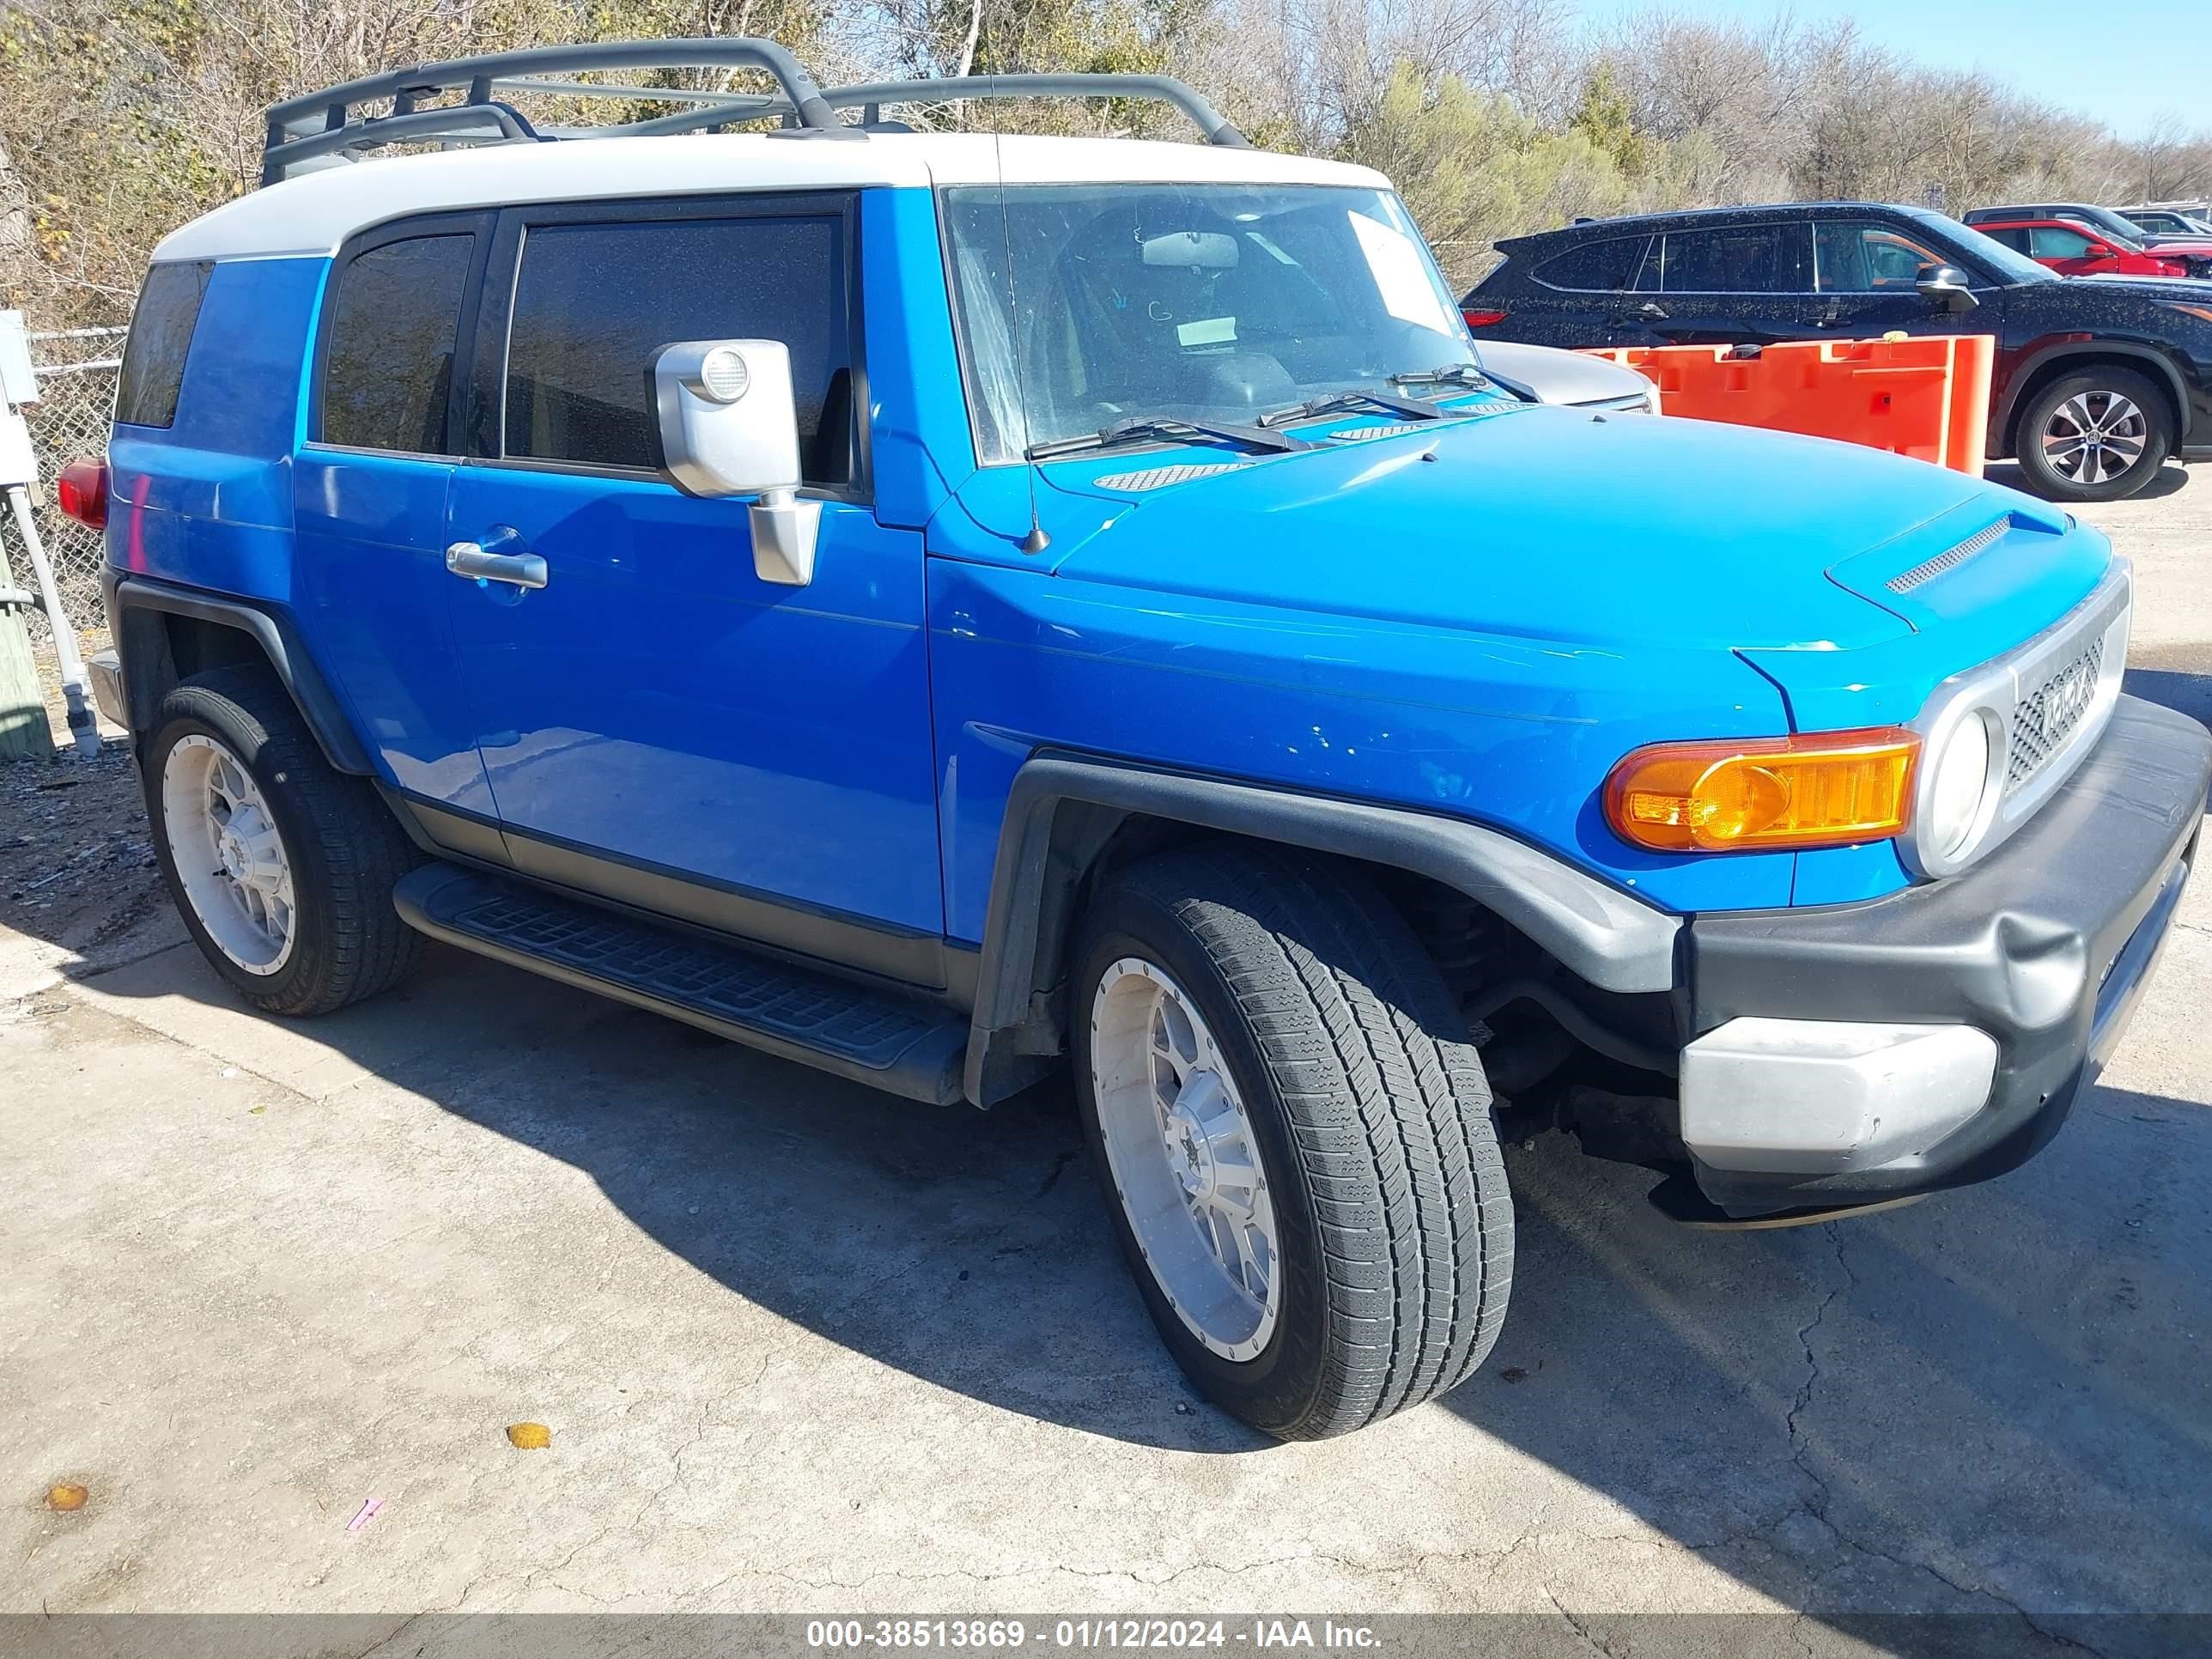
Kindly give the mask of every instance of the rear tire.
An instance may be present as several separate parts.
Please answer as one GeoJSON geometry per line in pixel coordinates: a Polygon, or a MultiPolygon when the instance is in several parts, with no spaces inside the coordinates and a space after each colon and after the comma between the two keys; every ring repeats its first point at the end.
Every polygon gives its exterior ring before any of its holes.
{"type": "Polygon", "coordinates": [[[1167,852],[1114,875],[1091,904],[1076,951],[1070,1012],[1080,1113],[1118,1236],[1160,1334],[1192,1381],[1224,1409],[1279,1438],[1316,1438],[1349,1431],[1449,1389],[1470,1374],[1493,1346],[1508,1304],[1513,1242],[1511,1207],[1482,1070],[1455,1001],[1404,921],[1354,869],[1297,850],[1218,843],[1167,852]],[[1257,1242],[1237,1273],[1205,1277],[1209,1252],[1222,1264],[1221,1214],[1257,1242]]]}
{"type": "Polygon", "coordinates": [[[2165,393],[2146,376],[2135,370],[2101,365],[2062,375],[2032,395],[2021,410],[2014,449],[2030,490],[2047,500],[2067,501],[2101,501],[2124,499],[2142,490],[2157,476],[2173,446],[2172,418],[2165,393]]]}
{"type": "Polygon", "coordinates": [[[163,699],[139,759],[155,848],[180,915],[208,961],[246,1000],[269,1012],[297,1017],[325,1013],[390,988],[419,959],[422,937],[399,920],[391,896],[397,879],[420,860],[412,845],[366,780],[332,769],[283,688],[267,670],[246,665],[210,671],[181,683],[163,699]]]}

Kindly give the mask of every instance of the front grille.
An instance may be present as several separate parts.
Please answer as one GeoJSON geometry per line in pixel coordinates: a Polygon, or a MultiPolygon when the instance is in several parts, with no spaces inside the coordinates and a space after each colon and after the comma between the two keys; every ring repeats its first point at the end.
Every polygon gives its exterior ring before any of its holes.
{"type": "Polygon", "coordinates": [[[2096,706],[2106,641],[2101,632],[2025,694],[2014,709],[2010,724],[2006,793],[2008,796],[2024,787],[2060,751],[2096,706]]]}

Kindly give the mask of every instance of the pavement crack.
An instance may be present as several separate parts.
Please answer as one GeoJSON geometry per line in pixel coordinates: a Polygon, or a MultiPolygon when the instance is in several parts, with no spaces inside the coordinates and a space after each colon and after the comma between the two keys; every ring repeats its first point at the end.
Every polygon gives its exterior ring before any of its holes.
{"type": "Polygon", "coordinates": [[[1812,1466],[1810,1449],[1801,1420],[1810,1407],[1821,1375],[1821,1364],[1814,1342],[1836,1299],[1856,1285],[1856,1277],[1845,1258],[1834,1221],[1821,1224],[1844,1277],[1844,1283],[1830,1287],[1810,1319],[1797,1333],[1808,1370],[1784,1419],[1792,1462],[1813,1486],[1816,1496],[1804,1504],[1808,1511],[1825,1522],[1829,1492],[1826,1479],[1812,1466]]]}
{"type": "Polygon", "coordinates": [[[1077,1150],[1071,1149],[1056,1154],[1051,1167],[1033,1197],[1042,1199],[1052,1191],[1066,1170],[1079,1156],[1077,1150]]]}
{"type": "Polygon", "coordinates": [[[1580,1618],[1564,1604],[1548,1585],[1544,1585],[1543,1592],[1560,1617],[1583,1640],[1592,1651],[1611,1657],[1613,1650],[1588,1628],[1580,1618]]]}

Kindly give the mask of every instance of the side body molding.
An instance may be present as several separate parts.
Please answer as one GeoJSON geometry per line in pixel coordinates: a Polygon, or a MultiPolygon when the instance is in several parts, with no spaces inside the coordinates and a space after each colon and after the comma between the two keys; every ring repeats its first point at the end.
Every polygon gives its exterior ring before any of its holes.
{"type": "Polygon", "coordinates": [[[1169,772],[1043,750],[1022,764],[1011,787],[994,867],[963,1085],[969,1100],[981,1106],[1004,1099],[1040,1075],[1047,1052],[1037,1014],[1040,963],[1050,969],[1062,954],[1091,860],[1127,817],[1139,816],[1363,860],[1425,876],[1468,896],[1513,924],[1591,986],[1614,992],[1662,992],[1674,988],[1679,919],[1498,831],[1432,814],[1169,772]]]}

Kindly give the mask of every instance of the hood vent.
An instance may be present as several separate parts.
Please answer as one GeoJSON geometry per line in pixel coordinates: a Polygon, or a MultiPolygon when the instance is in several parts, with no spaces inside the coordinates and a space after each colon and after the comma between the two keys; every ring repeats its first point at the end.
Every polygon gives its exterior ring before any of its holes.
{"type": "Polygon", "coordinates": [[[1909,593],[1933,580],[1966,563],[2000,540],[2014,526],[2011,517],[2008,514],[1943,552],[1890,579],[1886,585],[1892,592],[1900,595],[1909,593]]]}
{"type": "Polygon", "coordinates": [[[1247,463],[1240,462],[1176,464],[1097,477],[1091,481],[1094,486],[1132,493],[1144,492],[1243,469],[1247,463]]]}
{"type": "Polygon", "coordinates": [[[1398,436],[1429,429],[1436,423],[1430,422],[1418,421],[1382,425],[1368,425],[1334,431],[1325,435],[1332,440],[1342,441],[1370,440],[1398,436]]]}

